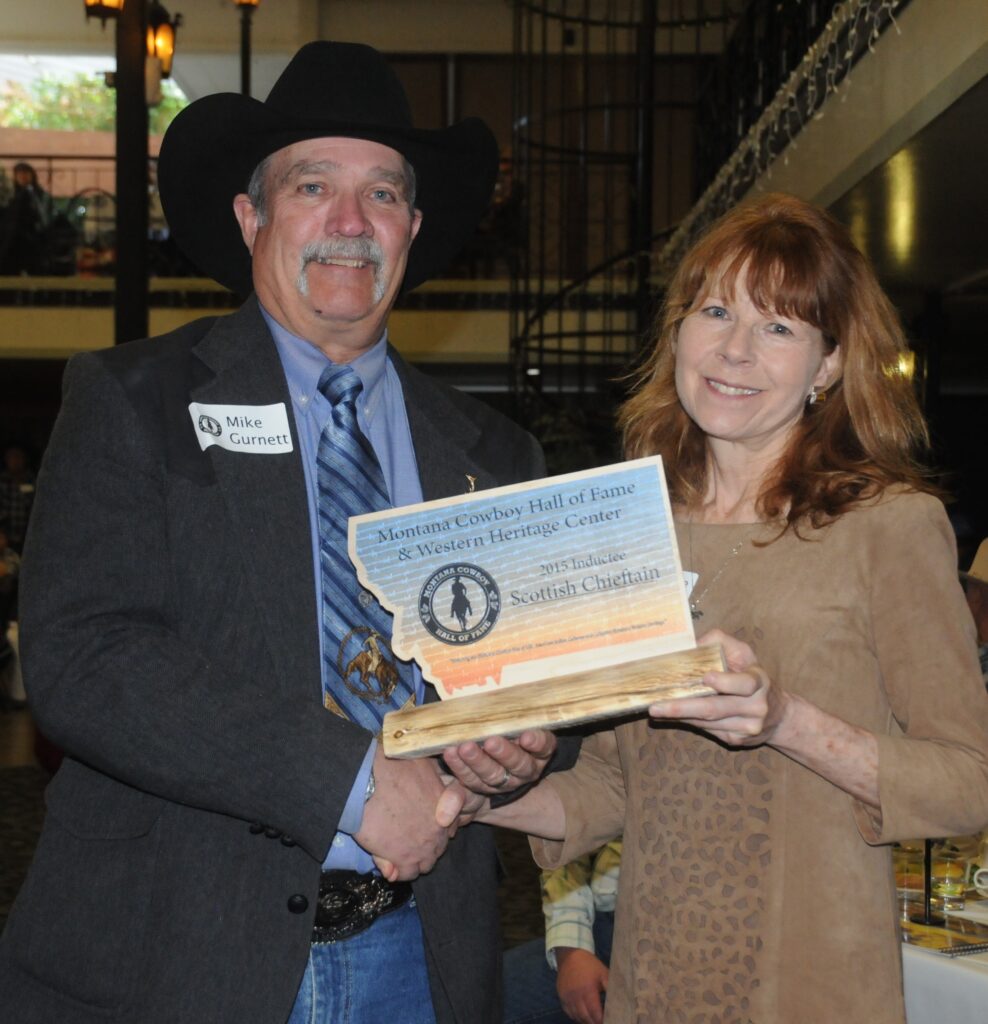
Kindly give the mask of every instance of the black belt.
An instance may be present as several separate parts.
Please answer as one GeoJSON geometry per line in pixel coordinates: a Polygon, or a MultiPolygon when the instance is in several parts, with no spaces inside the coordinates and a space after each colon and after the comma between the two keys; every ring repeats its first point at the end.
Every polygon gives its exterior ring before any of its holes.
{"type": "Polygon", "coordinates": [[[348,938],[369,928],[377,918],[404,905],[411,898],[412,890],[409,882],[390,883],[379,875],[363,874],[348,870],[330,870],[321,875],[312,939],[312,943],[328,943],[348,938]]]}

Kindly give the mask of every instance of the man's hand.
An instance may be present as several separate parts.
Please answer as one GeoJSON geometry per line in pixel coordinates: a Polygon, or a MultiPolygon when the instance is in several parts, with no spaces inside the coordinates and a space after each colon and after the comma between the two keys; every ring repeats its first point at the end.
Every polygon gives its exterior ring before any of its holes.
{"type": "Polygon", "coordinates": [[[583,1024],[603,1024],[603,996],[607,991],[609,970],[594,954],[582,949],[559,946],[556,950],[557,964],[557,991],[563,1011],[573,1020],[583,1024]]]}
{"type": "Polygon", "coordinates": [[[545,729],[525,730],[516,740],[500,737],[491,737],[479,744],[475,742],[467,742],[445,749],[443,759],[455,778],[467,789],[477,794],[486,795],[509,792],[540,777],[556,748],[556,737],[545,729]]]}
{"type": "Polygon", "coordinates": [[[456,831],[437,823],[436,808],[444,791],[437,763],[434,759],[390,760],[384,756],[382,748],[378,746],[374,761],[375,792],[365,806],[361,829],[353,836],[358,844],[373,855],[379,869],[389,881],[412,879],[430,870],[445,850],[450,837],[456,831]]]}
{"type": "Polygon", "coordinates": [[[489,798],[485,796],[466,789],[456,778],[450,775],[443,775],[442,779],[446,788],[435,809],[435,815],[438,825],[449,828],[452,837],[458,829],[472,822],[484,811],[489,810],[489,798]]]}
{"type": "Polygon", "coordinates": [[[508,793],[540,777],[556,748],[556,736],[546,730],[527,730],[514,741],[503,737],[492,737],[479,744],[473,741],[445,749],[443,759],[453,776],[445,778],[448,787],[436,807],[437,824],[457,828],[467,824],[488,807],[488,797],[495,794],[508,793]]]}

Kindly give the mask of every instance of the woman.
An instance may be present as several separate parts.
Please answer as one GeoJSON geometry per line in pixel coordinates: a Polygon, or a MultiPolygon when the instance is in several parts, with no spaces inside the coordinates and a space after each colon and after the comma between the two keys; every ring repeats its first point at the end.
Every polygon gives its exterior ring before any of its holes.
{"type": "MultiPolygon", "coordinates": [[[[676,517],[681,559],[695,580],[690,599],[702,642],[721,642],[730,670],[705,677],[717,695],[654,705],[649,715],[587,742],[575,768],[542,783],[519,801],[480,818],[528,830],[539,865],[552,869],[624,832],[624,853],[607,1007],[607,1021],[786,1024],[847,1020],[899,1024],[904,1020],[898,928],[889,844],[899,838],[972,833],[988,822],[988,704],[980,681],[973,628],[957,579],[953,534],[918,459],[927,437],[909,382],[894,370],[906,346],[896,315],[846,231],[828,215],[791,196],[773,195],[731,212],[688,254],[669,288],[654,348],[621,415],[627,457],[662,453],[676,517]]],[[[482,750],[467,744],[445,756],[459,774],[495,783],[505,769],[482,750]]]]}

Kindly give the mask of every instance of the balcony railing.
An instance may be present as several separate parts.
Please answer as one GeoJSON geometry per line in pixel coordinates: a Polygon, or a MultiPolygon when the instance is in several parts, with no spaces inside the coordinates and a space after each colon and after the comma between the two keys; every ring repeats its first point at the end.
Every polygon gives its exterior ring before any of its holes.
{"type": "Polygon", "coordinates": [[[805,0],[799,3],[780,3],[775,0],[755,0],[747,6],[703,90],[698,111],[697,160],[701,196],[659,257],[660,270],[664,274],[678,261],[690,242],[711,222],[737,202],[794,140],[803,128],[848,81],[855,64],[869,52],[910,0],[805,0]]]}

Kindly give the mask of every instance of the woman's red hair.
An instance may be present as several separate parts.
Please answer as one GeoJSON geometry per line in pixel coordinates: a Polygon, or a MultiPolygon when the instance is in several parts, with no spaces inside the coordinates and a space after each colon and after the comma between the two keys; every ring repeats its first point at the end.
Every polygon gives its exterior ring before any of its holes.
{"type": "Polygon", "coordinates": [[[676,392],[674,344],[681,322],[703,298],[707,284],[716,277],[719,293],[731,298],[740,279],[758,309],[797,319],[821,330],[827,352],[839,345],[839,370],[823,401],[807,407],[775,472],[764,484],[756,502],[759,514],[768,520],[784,520],[787,528],[803,521],[816,528],[894,484],[935,492],[919,458],[928,445],[927,428],[909,380],[897,369],[908,348],[898,315],[878,283],[871,268],[842,225],[825,212],[791,195],[771,194],[726,213],[688,252],[672,279],[654,329],[654,347],[634,379],[634,392],[618,412],[626,458],[662,454],[673,503],[695,508],[704,497],[707,471],[705,435],[683,410],[676,392]]]}

